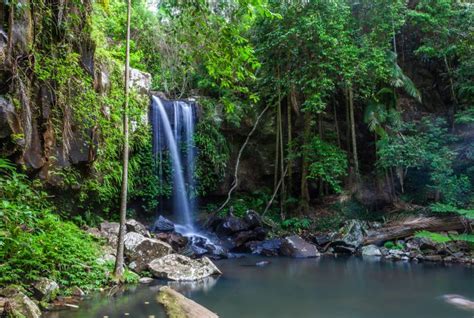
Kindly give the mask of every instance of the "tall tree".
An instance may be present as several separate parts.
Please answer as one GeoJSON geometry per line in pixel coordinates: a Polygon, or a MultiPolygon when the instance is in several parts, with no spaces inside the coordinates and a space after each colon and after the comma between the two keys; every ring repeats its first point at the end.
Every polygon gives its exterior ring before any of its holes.
{"type": "Polygon", "coordinates": [[[120,225],[118,237],[116,260],[114,274],[117,280],[121,281],[123,276],[124,268],[124,241],[126,217],[127,199],[128,177],[129,146],[129,132],[128,117],[129,95],[129,77],[130,73],[129,69],[130,61],[130,31],[131,9],[131,0],[127,0],[127,18],[126,49],[125,74],[125,86],[124,90],[125,98],[123,110],[123,136],[124,140],[123,151],[123,162],[122,181],[121,194],[120,217],[120,225]]]}

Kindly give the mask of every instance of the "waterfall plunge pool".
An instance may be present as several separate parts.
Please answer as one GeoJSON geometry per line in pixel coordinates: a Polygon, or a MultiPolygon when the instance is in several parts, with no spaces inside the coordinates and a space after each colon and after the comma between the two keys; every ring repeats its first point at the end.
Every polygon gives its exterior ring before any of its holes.
{"type": "Polygon", "coordinates": [[[259,317],[284,318],[290,317],[353,318],[412,318],[473,318],[474,312],[464,311],[444,302],[441,296],[445,294],[458,294],[474,300],[474,268],[460,265],[445,265],[426,263],[393,262],[354,257],[342,258],[323,257],[314,259],[267,258],[250,256],[244,258],[223,260],[214,262],[223,272],[222,277],[212,278],[198,282],[176,282],[156,281],[149,285],[142,285],[131,287],[119,295],[112,297],[96,295],[80,304],[80,309],[47,313],[46,318],[82,318],[125,317],[125,312],[130,317],[166,317],[160,304],[156,300],[159,286],[168,284],[186,296],[196,301],[225,318],[259,317]],[[263,267],[253,266],[256,262],[267,259],[271,263],[263,267]]]}

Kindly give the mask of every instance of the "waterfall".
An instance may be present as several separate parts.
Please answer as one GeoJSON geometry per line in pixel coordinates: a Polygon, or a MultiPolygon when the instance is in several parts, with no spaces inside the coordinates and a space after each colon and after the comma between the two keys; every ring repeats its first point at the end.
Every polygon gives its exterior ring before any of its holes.
{"type": "Polygon", "coordinates": [[[172,167],[173,193],[173,213],[182,227],[180,231],[194,233],[194,229],[193,214],[195,207],[194,195],[190,195],[195,189],[195,182],[194,178],[195,166],[195,148],[193,140],[194,128],[194,118],[193,105],[182,101],[164,102],[159,97],[153,96],[152,101],[152,106],[151,119],[153,131],[153,149],[158,166],[158,174],[161,188],[164,186],[163,151],[168,150],[172,167]]]}

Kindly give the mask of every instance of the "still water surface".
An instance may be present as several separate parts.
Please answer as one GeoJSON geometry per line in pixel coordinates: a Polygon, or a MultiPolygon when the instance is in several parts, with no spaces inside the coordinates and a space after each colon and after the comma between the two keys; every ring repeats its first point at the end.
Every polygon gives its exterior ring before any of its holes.
{"type": "MultiPolygon", "coordinates": [[[[265,258],[270,264],[264,267],[250,266],[264,258],[248,257],[245,258],[219,261],[215,262],[224,274],[218,278],[213,278],[197,283],[168,283],[186,296],[205,306],[225,318],[265,317],[276,318],[297,318],[301,317],[330,318],[439,318],[474,317],[474,312],[464,311],[445,303],[440,297],[445,294],[459,294],[474,300],[474,268],[455,265],[447,266],[426,263],[420,264],[397,262],[387,262],[353,257],[336,259],[327,257],[313,259],[265,258]]],[[[158,318],[165,317],[163,310],[156,300],[157,289],[167,282],[157,281],[153,284],[138,286],[130,289],[115,297],[95,296],[81,304],[79,309],[47,314],[46,318],[58,318],[133,317],[158,318]]]]}

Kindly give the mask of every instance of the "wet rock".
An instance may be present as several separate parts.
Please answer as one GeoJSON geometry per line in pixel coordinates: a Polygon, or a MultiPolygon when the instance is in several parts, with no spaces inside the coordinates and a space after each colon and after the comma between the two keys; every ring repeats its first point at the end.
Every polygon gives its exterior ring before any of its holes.
{"type": "Polygon", "coordinates": [[[155,222],[152,228],[152,232],[172,232],[175,230],[175,226],[173,222],[166,218],[160,215],[158,219],[155,222]]]}
{"type": "Polygon", "coordinates": [[[472,301],[463,296],[459,295],[451,294],[446,294],[448,295],[443,295],[442,297],[446,303],[450,304],[460,309],[466,310],[469,311],[474,311],[474,301],[472,301]]]}
{"type": "Polygon", "coordinates": [[[435,262],[439,262],[443,260],[441,256],[439,255],[425,255],[424,257],[423,255],[423,260],[428,261],[435,262]]]}
{"type": "Polygon", "coordinates": [[[260,261],[255,264],[257,267],[262,267],[266,266],[270,264],[270,261],[260,261]]]}
{"type": "Polygon", "coordinates": [[[362,256],[382,256],[382,254],[379,248],[375,245],[368,245],[362,247],[361,252],[362,256]]]}
{"type": "Polygon", "coordinates": [[[253,241],[246,243],[247,248],[249,249],[252,254],[254,254],[266,256],[278,256],[282,241],[281,239],[269,239],[271,240],[260,241],[262,242],[257,241],[253,241]]]}
{"type": "Polygon", "coordinates": [[[164,307],[168,317],[177,318],[218,318],[218,315],[217,315],[206,308],[191,300],[185,297],[181,294],[171,288],[167,286],[162,286],[160,290],[158,297],[158,302],[162,304],[164,307]]]}
{"type": "Polygon", "coordinates": [[[75,286],[73,287],[72,287],[70,291],[72,296],[78,297],[81,298],[85,296],[86,295],[84,291],[80,288],[76,286],[75,286]]]}
{"type": "Polygon", "coordinates": [[[363,242],[364,238],[367,233],[367,225],[365,222],[358,220],[351,220],[346,222],[342,229],[339,232],[338,236],[337,241],[344,243],[344,245],[351,246],[355,248],[359,248],[363,242]]]}
{"type": "Polygon", "coordinates": [[[39,308],[24,292],[21,288],[14,286],[9,286],[5,288],[0,290],[0,296],[4,296],[4,314],[8,317],[40,318],[41,312],[39,308]]]}
{"type": "Polygon", "coordinates": [[[243,246],[246,242],[251,241],[261,241],[265,239],[267,233],[265,229],[264,229],[260,227],[253,230],[242,231],[237,233],[232,239],[234,243],[236,248],[239,248],[243,246]]]}
{"type": "Polygon", "coordinates": [[[297,258],[302,258],[317,257],[321,256],[315,245],[311,244],[307,242],[297,235],[293,235],[283,239],[280,247],[280,251],[281,255],[286,256],[297,258]]]}
{"type": "Polygon", "coordinates": [[[32,286],[34,293],[35,298],[39,300],[40,301],[44,301],[48,302],[56,298],[57,295],[59,291],[59,285],[54,281],[50,279],[46,278],[42,278],[32,284],[32,286]]]}
{"type": "Polygon", "coordinates": [[[155,239],[147,238],[138,233],[130,232],[125,235],[124,244],[126,257],[129,262],[129,268],[138,273],[146,269],[148,264],[155,259],[172,253],[172,247],[166,243],[155,239]]]}
{"type": "Polygon", "coordinates": [[[333,252],[333,253],[340,254],[353,254],[356,252],[356,248],[350,245],[344,244],[342,242],[338,245],[336,245],[332,246],[333,252]]]}
{"type": "MultiPolygon", "coordinates": [[[[17,134],[21,132],[21,127],[20,120],[16,112],[13,104],[7,99],[1,96],[0,97],[0,139],[8,137],[13,134],[17,134]]],[[[17,143],[24,144],[24,138],[22,141],[18,140],[17,143]]]]}
{"type": "Polygon", "coordinates": [[[150,237],[150,235],[147,229],[143,224],[139,222],[134,219],[128,219],[126,222],[126,226],[127,232],[135,232],[140,234],[146,237],[150,237]]]}
{"type": "Polygon", "coordinates": [[[242,231],[248,230],[249,228],[248,224],[242,219],[234,216],[229,216],[220,223],[215,230],[215,232],[219,237],[223,237],[230,236],[235,233],[242,231]]]}
{"type": "Polygon", "coordinates": [[[194,259],[178,254],[171,254],[154,260],[148,264],[148,268],[153,275],[158,278],[164,278],[179,281],[189,281],[198,280],[213,275],[221,274],[221,271],[206,257],[199,259],[194,259]]]}
{"type": "Polygon", "coordinates": [[[178,252],[182,250],[188,243],[188,238],[178,233],[162,232],[154,235],[155,238],[159,240],[163,241],[171,245],[173,249],[173,250],[178,252]]]}
{"type": "Polygon", "coordinates": [[[332,241],[334,237],[334,234],[321,234],[317,235],[314,235],[312,238],[313,243],[314,243],[319,247],[324,247],[332,241]]]}
{"type": "Polygon", "coordinates": [[[262,220],[260,215],[256,212],[252,210],[248,210],[245,215],[244,218],[244,222],[247,223],[249,229],[253,229],[258,227],[262,227],[262,220]]]}
{"type": "Polygon", "coordinates": [[[146,284],[151,284],[149,283],[153,282],[153,278],[149,277],[143,277],[139,279],[139,283],[146,284]]]}

